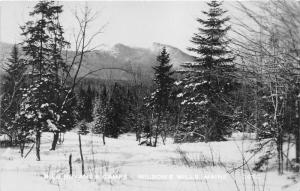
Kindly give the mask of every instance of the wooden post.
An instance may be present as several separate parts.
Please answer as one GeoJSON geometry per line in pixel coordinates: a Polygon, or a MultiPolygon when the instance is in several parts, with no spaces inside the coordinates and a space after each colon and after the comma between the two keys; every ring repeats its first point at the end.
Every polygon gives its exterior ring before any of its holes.
{"type": "Polygon", "coordinates": [[[78,137],[79,135],[79,146],[81,159],[82,167],[82,175],[86,174],[85,173],[84,166],[84,160],[82,152],[81,140],[81,136],[79,132],[78,137]]]}

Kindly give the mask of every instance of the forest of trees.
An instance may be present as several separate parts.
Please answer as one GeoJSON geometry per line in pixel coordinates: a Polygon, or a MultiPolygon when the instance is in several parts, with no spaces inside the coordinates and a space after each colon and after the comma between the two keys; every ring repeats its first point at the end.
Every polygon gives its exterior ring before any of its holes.
{"type": "Polygon", "coordinates": [[[6,73],[1,80],[1,109],[0,134],[9,137],[8,145],[19,146],[23,158],[25,146],[30,143],[35,144],[37,160],[41,160],[40,151],[41,134],[45,132],[53,133],[53,140],[51,150],[55,150],[62,134],[73,129],[86,127],[90,133],[98,134],[106,145],[105,137],[117,138],[121,134],[130,132],[136,135],[137,144],[157,147],[158,144],[165,144],[166,137],[172,137],[176,143],[206,141],[226,141],[234,131],[256,133],[257,147],[251,152],[257,152],[265,148],[265,153],[256,165],[256,170],[260,170],[271,157],[278,157],[278,172],[283,173],[284,168],[299,171],[300,157],[300,108],[300,83],[299,79],[300,59],[300,23],[299,4],[285,1],[272,1],[261,5],[264,12],[260,15],[240,4],[240,9],[249,16],[258,27],[252,28],[240,20],[239,29],[232,28],[220,1],[213,0],[207,3],[209,8],[196,20],[199,27],[190,39],[194,46],[188,48],[195,61],[183,64],[179,70],[172,69],[172,60],[166,48],[162,49],[153,65],[153,83],[106,80],[100,80],[78,76],[85,53],[90,51],[87,47],[94,37],[87,37],[88,27],[93,20],[87,7],[84,14],[76,17],[80,24],[80,31],[76,34],[75,49],[72,59],[66,55],[70,43],[65,40],[63,27],[59,21],[63,8],[52,1],[39,1],[29,15],[33,18],[21,27],[23,42],[14,46],[8,59],[3,63],[6,73]],[[283,148],[283,143],[295,144],[295,158],[291,158],[283,148]],[[228,34],[230,30],[237,38],[230,39],[228,34]],[[284,161],[288,161],[284,167],[284,161]]]}

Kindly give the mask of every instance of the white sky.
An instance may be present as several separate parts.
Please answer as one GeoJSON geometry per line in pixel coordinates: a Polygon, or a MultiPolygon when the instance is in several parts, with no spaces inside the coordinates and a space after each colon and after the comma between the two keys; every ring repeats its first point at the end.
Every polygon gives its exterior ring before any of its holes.
{"type": "MultiPolygon", "coordinates": [[[[166,1],[162,2],[152,1],[134,1],[128,2],[104,1],[88,1],[88,5],[95,11],[99,12],[98,16],[91,27],[90,32],[92,33],[105,24],[106,24],[104,31],[94,42],[95,45],[104,44],[111,46],[117,43],[121,43],[132,46],[148,47],[154,42],[163,43],[177,47],[185,51],[187,47],[191,46],[189,41],[199,26],[195,19],[203,14],[201,11],[207,8],[206,3],[202,1],[166,1]]],[[[22,38],[20,32],[19,26],[24,24],[29,18],[28,14],[36,3],[32,1],[0,1],[0,16],[1,20],[0,31],[0,41],[4,42],[13,43],[20,42],[22,38]]],[[[75,1],[60,2],[63,6],[64,11],[61,20],[66,32],[65,38],[72,38],[72,32],[77,26],[73,14],[74,10],[84,7],[85,2],[75,1]]],[[[240,18],[241,13],[234,8],[237,2],[231,1],[225,1],[224,8],[229,11],[227,15],[240,18]]]]}

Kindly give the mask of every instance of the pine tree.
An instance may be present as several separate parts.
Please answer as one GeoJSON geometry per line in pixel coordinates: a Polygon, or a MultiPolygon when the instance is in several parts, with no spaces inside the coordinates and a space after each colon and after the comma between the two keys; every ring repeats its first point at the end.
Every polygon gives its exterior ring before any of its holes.
{"type": "Polygon", "coordinates": [[[58,132],[63,133],[64,133],[69,130],[70,130],[76,126],[77,120],[77,110],[76,112],[77,102],[76,97],[74,93],[71,93],[70,99],[69,100],[65,105],[60,115],[60,118],[58,122],[61,127],[60,131],[58,132]]]}
{"type": "Polygon", "coordinates": [[[15,116],[18,111],[22,96],[22,91],[21,89],[25,87],[25,76],[26,64],[20,53],[18,46],[14,45],[11,52],[10,56],[5,64],[5,69],[6,73],[3,78],[3,84],[2,91],[4,92],[1,98],[0,123],[0,134],[5,134],[9,136],[12,144],[14,138],[16,139],[18,129],[16,127],[15,120],[15,116]]]}
{"type": "Polygon", "coordinates": [[[77,95],[77,107],[76,109],[78,114],[77,119],[80,121],[85,119],[85,107],[86,93],[82,86],[80,86],[79,89],[79,91],[77,95]]]}
{"type": "Polygon", "coordinates": [[[86,90],[81,86],[79,90],[78,100],[77,107],[78,112],[79,116],[78,115],[78,120],[84,120],[87,122],[91,122],[93,119],[93,103],[96,96],[96,93],[94,89],[93,91],[90,85],[89,84],[87,90],[86,90]]]}
{"type": "Polygon", "coordinates": [[[89,85],[86,92],[85,103],[85,118],[87,122],[91,122],[93,119],[93,102],[95,98],[96,92],[95,94],[95,90],[92,89],[90,85],[89,85]]]}
{"type": "Polygon", "coordinates": [[[126,112],[124,113],[127,115],[123,116],[126,118],[125,122],[125,126],[123,130],[124,132],[125,133],[130,131],[133,132],[137,129],[138,121],[136,114],[138,113],[138,103],[137,105],[138,100],[137,96],[135,93],[133,88],[127,87],[127,91],[124,102],[126,112]]]}
{"type": "Polygon", "coordinates": [[[29,120],[31,124],[31,126],[34,130],[36,138],[36,152],[37,160],[40,160],[40,139],[42,131],[48,131],[55,132],[57,136],[62,126],[58,122],[62,112],[63,112],[61,100],[60,101],[61,94],[66,89],[60,85],[60,75],[59,73],[66,69],[66,65],[63,61],[61,54],[62,49],[68,44],[63,37],[63,30],[59,20],[59,16],[62,12],[62,6],[55,5],[54,1],[40,1],[35,5],[34,9],[29,15],[36,18],[34,21],[29,21],[21,28],[23,31],[22,35],[26,38],[23,43],[23,50],[28,58],[29,72],[30,85],[24,92],[24,100],[21,106],[20,116],[21,115],[29,120]]]}
{"type": "Polygon", "coordinates": [[[115,83],[107,106],[107,123],[106,134],[111,137],[116,138],[120,135],[119,134],[123,133],[126,126],[126,122],[127,114],[125,98],[124,96],[126,92],[124,90],[118,83],[115,83]]]}
{"type": "Polygon", "coordinates": [[[168,110],[168,104],[174,80],[171,75],[175,72],[171,71],[172,65],[169,64],[170,60],[169,55],[167,52],[165,47],[164,47],[161,52],[159,56],[157,58],[158,65],[153,67],[155,76],[154,80],[155,84],[155,91],[152,93],[149,104],[149,107],[153,109],[154,115],[156,119],[157,123],[156,122],[155,137],[154,146],[156,146],[157,142],[158,135],[163,131],[164,131],[163,127],[161,127],[163,120],[165,120],[166,115],[168,110]]]}
{"type": "Polygon", "coordinates": [[[102,139],[104,146],[105,144],[105,140],[107,125],[107,111],[108,105],[107,100],[108,100],[106,87],[105,85],[100,95],[96,98],[95,103],[94,119],[95,123],[94,132],[95,134],[99,134],[102,133],[102,139]]]}
{"type": "Polygon", "coordinates": [[[202,27],[199,27],[198,32],[194,34],[191,41],[195,46],[195,48],[189,48],[189,50],[195,53],[194,62],[192,63],[186,63],[182,66],[185,68],[181,71],[184,75],[184,78],[178,83],[182,88],[182,93],[178,94],[178,96],[182,101],[181,103],[184,107],[185,116],[182,125],[183,130],[191,135],[208,141],[215,140],[224,140],[224,135],[228,134],[228,127],[231,122],[228,112],[230,112],[225,102],[230,102],[230,94],[235,87],[234,73],[235,69],[233,62],[234,58],[231,54],[231,52],[228,47],[230,40],[226,40],[226,34],[231,27],[225,24],[229,21],[229,17],[222,17],[227,12],[221,9],[222,2],[213,0],[207,3],[209,7],[209,12],[203,11],[204,15],[208,17],[206,20],[199,18],[197,20],[202,27]]]}

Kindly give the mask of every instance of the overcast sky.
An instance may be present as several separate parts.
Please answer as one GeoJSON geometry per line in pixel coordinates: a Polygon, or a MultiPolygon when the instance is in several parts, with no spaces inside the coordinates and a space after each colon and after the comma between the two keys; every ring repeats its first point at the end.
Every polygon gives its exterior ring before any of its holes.
{"type": "MultiPolygon", "coordinates": [[[[199,26],[195,19],[202,16],[201,11],[207,9],[207,4],[203,1],[167,1],[163,2],[151,1],[134,1],[128,2],[104,1],[87,1],[88,6],[96,12],[100,13],[89,30],[92,33],[105,24],[104,32],[94,42],[94,44],[105,44],[111,46],[117,43],[121,43],[132,46],[146,47],[150,47],[153,42],[158,42],[174,46],[184,50],[191,45],[189,41],[193,34],[199,26]]],[[[23,24],[30,19],[28,14],[36,3],[31,1],[0,1],[0,14],[1,18],[0,35],[1,33],[0,41],[4,42],[13,43],[20,42],[22,38],[20,34],[19,26],[23,24]]],[[[77,26],[73,14],[75,9],[84,8],[85,2],[75,1],[68,1],[59,3],[63,5],[64,12],[61,18],[62,23],[65,29],[66,33],[65,37],[68,39],[72,38],[72,32],[77,26]]],[[[229,11],[226,15],[242,18],[241,13],[234,8],[238,4],[234,1],[225,1],[224,8],[229,11]]],[[[251,7],[253,3],[246,3],[251,7]]]]}

